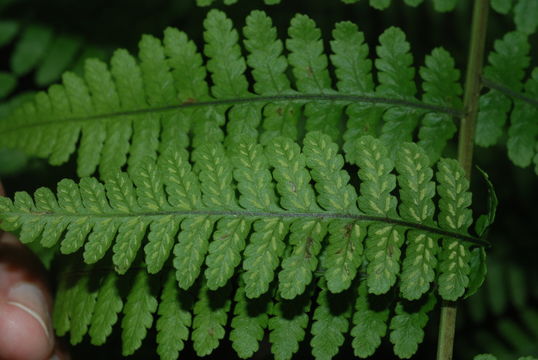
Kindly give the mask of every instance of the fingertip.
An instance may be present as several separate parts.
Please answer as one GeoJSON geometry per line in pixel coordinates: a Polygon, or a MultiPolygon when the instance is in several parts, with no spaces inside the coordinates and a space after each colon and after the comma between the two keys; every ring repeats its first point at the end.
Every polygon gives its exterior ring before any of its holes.
{"type": "Polygon", "coordinates": [[[40,322],[30,313],[25,309],[9,302],[2,302],[0,306],[0,359],[19,360],[46,360],[50,358],[54,345],[53,341],[40,322]]]}

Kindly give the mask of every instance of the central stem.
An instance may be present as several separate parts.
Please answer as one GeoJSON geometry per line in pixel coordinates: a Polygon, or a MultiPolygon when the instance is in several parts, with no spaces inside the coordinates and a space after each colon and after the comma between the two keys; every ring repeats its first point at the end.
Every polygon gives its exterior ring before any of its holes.
{"type": "MultiPolygon", "coordinates": [[[[458,146],[458,160],[469,180],[471,176],[474,138],[477,114],[478,112],[482,70],[487,27],[487,22],[489,7],[489,0],[475,0],[474,4],[469,55],[466,72],[464,103],[465,114],[460,124],[458,146]]],[[[437,351],[437,360],[451,360],[453,356],[453,348],[457,310],[457,306],[456,302],[448,301],[443,301],[441,309],[441,317],[439,331],[439,339],[437,351]]]]}

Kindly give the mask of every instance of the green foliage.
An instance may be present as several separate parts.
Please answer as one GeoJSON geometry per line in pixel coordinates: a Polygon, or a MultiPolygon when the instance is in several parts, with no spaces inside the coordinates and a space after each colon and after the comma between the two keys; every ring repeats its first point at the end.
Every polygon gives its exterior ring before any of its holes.
{"type": "MultiPolygon", "coordinates": [[[[69,333],[74,345],[88,334],[93,344],[104,345],[116,323],[121,323],[122,355],[134,354],[153,326],[160,358],[177,359],[189,338],[198,357],[209,355],[228,337],[239,358],[252,358],[266,336],[276,360],[297,357],[302,342],[308,338],[312,357],[327,360],[338,354],[348,334],[356,357],[370,358],[386,337],[398,358],[412,358],[423,339],[425,326],[438,297],[454,301],[478,292],[486,273],[484,244],[495,215],[496,199],[488,179],[490,210],[475,223],[476,237],[468,232],[472,222],[470,184],[456,161],[447,158],[459,118],[464,117],[460,72],[449,52],[437,47],[423,59],[414,59],[404,31],[392,26],[381,34],[372,60],[362,32],[352,22],[337,22],[328,42],[316,22],[301,13],[293,17],[285,39],[279,39],[271,18],[261,11],[252,11],[241,32],[223,12],[210,9],[203,24],[203,53],[182,31],[166,28],[163,40],[144,34],[136,57],[120,48],[107,64],[99,60],[86,61],[83,75],[66,72],[61,83],[37,94],[31,101],[14,105],[0,123],[0,145],[22,150],[28,155],[44,158],[54,165],[65,163],[77,151],[78,183],[68,179],[59,182],[56,193],[41,187],[32,196],[20,191],[12,200],[0,198],[1,227],[16,232],[22,241],[53,253],[74,254],[58,262],[60,273],[53,323],[59,336],[69,333]]],[[[538,70],[527,78],[530,48],[527,36],[535,31],[536,19],[527,16],[538,9],[530,0],[520,0],[513,6],[517,29],[496,42],[482,79],[485,90],[481,100],[476,143],[489,146],[506,140],[509,158],[523,168],[535,161],[538,170],[536,111],[538,70]]],[[[0,46],[10,43],[20,31],[22,35],[14,47],[14,73],[23,74],[37,67],[36,78],[45,84],[71,61],[77,45],[72,38],[57,36],[47,29],[19,28],[18,22],[0,21],[0,46]]],[[[509,296],[525,316],[522,324],[503,318],[496,326],[504,341],[519,349],[529,349],[537,315],[526,303],[521,273],[510,271],[510,292],[488,285],[494,313],[504,312],[509,296]]],[[[12,73],[0,73],[0,97],[15,87],[12,73]]],[[[438,11],[452,11],[459,3],[455,0],[433,0],[429,5],[438,11]]],[[[497,0],[492,7],[503,14],[511,11],[512,1],[497,0]]],[[[389,8],[391,0],[370,0],[375,9],[389,8]]],[[[405,5],[419,6],[422,0],[404,0],[405,5]]],[[[212,0],[199,0],[198,5],[211,6],[212,0]]],[[[491,274],[499,276],[500,268],[491,267],[491,274]]]]}
{"type": "Polygon", "coordinates": [[[409,312],[405,310],[403,303],[397,303],[395,310],[395,316],[391,319],[390,326],[390,340],[394,345],[394,352],[401,358],[411,358],[413,354],[417,351],[418,345],[423,341],[424,335],[423,329],[429,320],[428,313],[432,310],[436,303],[436,299],[434,295],[430,294],[425,301],[416,312],[414,311],[409,312]]]}
{"type": "MultiPolygon", "coordinates": [[[[78,343],[88,331],[94,344],[103,344],[122,310],[123,355],[131,354],[140,346],[157,313],[157,352],[164,358],[175,358],[184,346],[191,323],[193,347],[199,356],[211,354],[225,335],[228,318],[232,317],[231,344],[243,359],[254,354],[267,328],[275,357],[288,360],[298,349],[312,316],[312,349],[314,357],[326,360],[337,354],[347,332],[351,330],[356,356],[367,357],[375,351],[388,327],[390,308],[370,308],[372,294],[383,294],[389,300],[403,260],[401,295],[413,301],[429,290],[435,268],[438,237],[443,238],[439,283],[440,295],[451,300],[462,296],[467,283],[459,279],[455,290],[449,277],[465,278],[469,273],[471,258],[452,251],[483,243],[468,234],[470,198],[461,168],[453,161],[444,159],[438,163],[439,219],[433,218],[435,189],[428,157],[417,144],[403,143],[395,160],[390,160],[384,141],[365,136],[356,140],[346,156],[359,166],[360,196],[350,182],[351,172],[344,170],[344,160],[330,136],[317,132],[306,133],[302,147],[288,138],[280,137],[265,146],[245,141],[227,149],[221,143],[201,145],[188,154],[186,150],[170,147],[155,159],[149,156],[127,172],[106,179],[104,185],[94,178],[82,178],[79,184],[67,179],[59,182],[56,196],[45,187],[36,191],[33,198],[21,191],[13,201],[1,197],[2,228],[21,231],[19,236],[26,244],[36,240],[49,247],[59,243],[60,252],[84,259],[88,264],[73,262],[65,273],[76,272],[77,266],[92,274],[94,267],[113,267],[122,277],[107,272],[95,278],[84,276],[73,282],[67,278],[60,283],[56,313],[55,324],[60,335],[70,331],[72,343],[78,343]],[[409,250],[402,261],[399,249],[405,242],[409,250]],[[363,247],[368,262],[360,271],[363,247]],[[398,186],[401,203],[390,193],[398,186]],[[417,262],[429,265],[425,270],[418,270],[417,262]],[[264,253],[272,256],[271,262],[265,261],[264,253]],[[322,291],[315,296],[316,284],[322,291]],[[358,274],[362,279],[357,291],[358,274]]],[[[416,312],[406,312],[400,299],[390,324],[391,338],[398,356],[407,357],[415,352],[433,299],[416,312]]]]}
{"type": "Polygon", "coordinates": [[[501,137],[504,133],[508,132],[508,139],[506,143],[509,157],[514,164],[525,168],[534,162],[538,175],[538,156],[536,152],[538,137],[538,128],[533,120],[537,115],[537,106],[535,98],[538,94],[538,70],[534,69],[527,80],[523,82],[530,60],[528,55],[530,48],[527,37],[523,32],[511,32],[495,42],[495,51],[489,55],[489,65],[484,69],[485,83],[492,89],[480,98],[480,111],[477,124],[477,144],[483,146],[490,146],[501,141],[501,137]],[[507,131],[505,128],[508,116],[511,121],[507,131]]]}
{"type": "Polygon", "coordinates": [[[336,24],[331,43],[333,54],[329,57],[324,52],[320,31],[312,20],[303,14],[292,19],[286,46],[289,51],[288,58],[283,56],[283,42],[276,38],[276,30],[263,12],[254,11],[247,17],[243,42],[229,19],[220,11],[210,10],[204,23],[205,55],[209,60],[203,64],[201,55],[185,34],[173,29],[166,29],[163,41],[144,35],[139,45],[139,62],[125,50],[117,50],[112,57],[109,66],[97,60],[87,61],[83,78],[70,72],[63,75],[63,85],[54,85],[46,92],[40,92],[34,100],[14,109],[8,119],[0,125],[0,145],[22,149],[29,155],[47,158],[53,165],[65,162],[74,151],[78,151],[78,175],[82,177],[94,174],[98,168],[102,180],[112,176],[126,164],[134,165],[146,156],[154,157],[170,146],[184,147],[188,145],[187,132],[192,131],[194,147],[206,141],[222,141],[224,136],[221,126],[226,123],[226,146],[248,137],[250,141],[265,144],[278,135],[297,139],[302,127],[299,121],[303,115],[306,119],[305,128],[310,131],[322,131],[338,142],[343,141],[347,150],[356,134],[380,135],[389,144],[409,141],[418,127],[420,143],[428,152],[432,162],[439,158],[453,133],[454,125],[451,117],[460,113],[458,73],[449,54],[441,50],[434,50],[421,73],[424,79],[424,102],[417,100],[410,48],[401,29],[391,27],[381,35],[375,62],[378,72],[379,85],[374,89],[367,46],[363,43],[364,35],[350,22],[336,24]],[[334,89],[329,72],[330,60],[334,64],[338,81],[334,89]],[[249,85],[246,74],[251,69],[253,82],[249,85]],[[349,120],[342,124],[342,111],[348,115],[349,120]],[[247,49],[247,57],[242,57],[241,44],[247,49]],[[266,131],[258,133],[259,124],[266,131]],[[211,76],[211,87],[206,76],[211,76]]]}

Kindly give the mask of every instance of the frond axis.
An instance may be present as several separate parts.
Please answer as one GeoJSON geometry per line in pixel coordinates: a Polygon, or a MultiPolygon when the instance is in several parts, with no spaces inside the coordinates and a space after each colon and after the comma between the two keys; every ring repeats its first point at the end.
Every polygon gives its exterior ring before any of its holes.
{"type": "MultiPolygon", "coordinates": [[[[345,213],[323,212],[314,212],[310,213],[300,212],[272,212],[241,210],[171,210],[167,211],[146,212],[142,211],[128,214],[122,213],[96,214],[65,214],[65,216],[76,217],[115,218],[127,218],[144,216],[149,218],[157,216],[168,216],[172,215],[184,218],[187,216],[209,216],[221,219],[226,217],[233,218],[241,217],[246,218],[278,218],[289,219],[306,218],[324,220],[345,219],[366,222],[378,222],[402,226],[409,229],[415,229],[424,231],[448,238],[468,242],[478,246],[489,248],[492,245],[487,241],[483,239],[426,225],[406,221],[387,217],[345,213]]],[[[31,213],[32,214],[42,216],[61,216],[64,214],[58,213],[40,211],[31,213]]]]}
{"type": "Polygon", "coordinates": [[[74,117],[44,121],[26,124],[18,127],[0,131],[0,135],[7,134],[25,129],[44,126],[57,125],[63,123],[83,122],[120,117],[126,117],[127,119],[131,116],[159,113],[190,108],[201,107],[216,107],[224,105],[237,105],[251,103],[267,103],[313,101],[342,102],[348,105],[355,103],[365,103],[401,106],[419,109],[432,112],[444,113],[459,118],[464,115],[463,110],[426,103],[401,99],[371,96],[365,95],[343,94],[296,94],[264,96],[254,96],[204,101],[187,101],[177,104],[133,110],[113,112],[88,116],[74,117]]]}
{"type": "Polygon", "coordinates": [[[513,98],[521,100],[534,106],[538,108],[538,99],[534,99],[519,92],[513,90],[508,87],[490,80],[486,78],[482,77],[481,81],[484,86],[488,88],[496,90],[509,96],[513,98]]]}

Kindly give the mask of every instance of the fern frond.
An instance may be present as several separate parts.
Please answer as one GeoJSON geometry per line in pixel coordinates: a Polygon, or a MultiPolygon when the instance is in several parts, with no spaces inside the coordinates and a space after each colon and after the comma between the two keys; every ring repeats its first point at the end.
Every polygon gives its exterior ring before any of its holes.
{"type": "Polygon", "coordinates": [[[419,344],[423,341],[424,335],[423,329],[429,320],[428,314],[434,307],[436,302],[436,298],[433,294],[429,294],[424,302],[417,311],[406,311],[404,303],[398,303],[395,308],[395,313],[390,322],[390,340],[394,345],[394,352],[398,357],[403,359],[410,358],[416,353],[419,344]]]}
{"type": "MultiPolygon", "coordinates": [[[[455,61],[447,51],[442,48],[436,48],[425,58],[425,66],[420,68],[420,74],[423,80],[423,100],[426,102],[448,107],[460,108],[463,106],[460,98],[463,92],[462,88],[459,82],[460,75],[459,71],[455,68],[455,61]]],[[[426,151],[432,162],[436,161],[441,155],[448,141],[452,138],[456,131],[456,127],[452,119],[448,114],[436,113],[429,113],[424,116],[418,136],[420,146],[426,151]]]]}
{"type": "MultiPolygon", "coordinates": [[[[198,356],[210,355],[224,337],[233,304],[231,341],[235,350],[243,358],[253,355],[267,327],[275,359],[291,359],[306,335],[310,321],[314,357],[329,358],[339,350],[346,332],[351,331],[356,356],[367,357],[374,353],[388,329],[392,303],[403,304],[403,299],[394,301],[396,278],[401,277],[400,291],[404,299],[416,299],[430,290],[434,276],[442,299],[457,299],[464,294],[470,277],[481,270],[472,266],[471,247],[488,244],[468,234],[471,221],[469,185],[455,159],[438,161],[438,212],[433,201],[436,188],[428,157],[417,144],[403,143],[394,161],[382,141],[369,136],[356,139],[346,156],[359,167],[360,196],[350,182],[351,175],[335,142],[326,134],[311,132],[305,135],[303,148],[289,138],[277,137],[265,146],[245,141],[227,149],[220,143],[200,145],[189,154],[184,148],[169,147],[156,159],[147,157],[127,172],[106,179],[104,185],[94,178],[83,178],[79,184],[67,179],[59,182],[56,196],[48,189],[37,189],[33,198],[25,192],[16,193],[14,201],[0,196],[1,228],[16,231],[23,242],[41,241],[44,246],[58,246],[60,252],[71,253],[80,250],[68,263],[59,285],[54,323],[59,335],[70,332],[72,343],[80,342],[88,330],[93,343],[103,344],[122,310],[123,354],[132,354],[139,346],[156,319],[158,351],[163,358],[174,358],[182,348],[192,320],[191,340],[198,356]],[[372,307],[382,297],[386,306],[372,307]],[[125,276],[107,275],[108,268],[125,276]],[[180,327],[177,333],[171,334],[170,327],[180,327]],[[438,256],[439,238],[444,244],[438,256]],[[99,276],[88,276],[102,268],[99,276]],[[405,243],[406,251],[402,261],[401,254],[405,243]],[[90,264],[78,265],[81,258],[90,264]],[[361,269],[363,250],[366,260],[361,269]],[[278,277],[273,276],[280,265],[278,277]]],[[[410,356],[420,341],[427,305],[416,314],[400,306],[390,324],[398,356],[410,356]]],[[[483,237],[492,217],[479,227],[483,237]]]]}
{"type": "Polygon", "coordinates": [[[452,135],[450,131],[440,138],[440,131],[453,128],[453,117],[461,115],[457,74],[449,55],[438,49],[427,59],[427,70],[423,71],[425,95],[421,102],[416,98],[415,71],[404,33],[398,28],[390,28],[381,36],[376,63],[379,81],[377,88],[372,79],[371,66],[363,34],[350,22],[336,24],[331,43],[332,56],[325,55],[321,32],[312,19],[300,14],[292,20],[285,43],[290,55],[283,56],[283,41],[278,39],[270,18],[262,12],[254,11],[247,17],[243,40],[229,18],[219,10],[211,10],[204,22],[204,55],[209,60],[204,64],[202,56],[185,34],[175,29],[166,29],[163,41],[145,34],[139,44],[138,60],[124,49],[116,50],[108,66],[99,60],[87,60],[83,77],[70,73],[63,74],[63,85],[54,85],[46,92],[39,92],[34,100],[17,107],[6,120],[0,123],[0,146],[20,149],[31,155],[49,159],[52,164],[62,164],[77,150],[78,176],[91,176],[98,170],[101,179],[108,179],[127,164],[132,167],[148,156],[155,159],[170,146],[186,147],[190,144],[188,134],[192,132],[192,147],[224,140],[226,148],[242,140],[267,144],[275,137],[286,136],[297,141],[301,136],[301,119],[304,115],[306,129],[323,131],[338,143],[344,141],[347,149],[357,135],[377,135],[394,145],[411,140],[416,129],[423,123],[419,135],[422,144],[428,151],[433,150],[432,161],[438,158],[452,135]],[[335,69],[336,87],[328,70],[332,63],[335,69]],[[347,128],[342,140],[339,129],[347,128]],[[451,98],[440,98],[440,92],[451,98]],[[259,135],[259,126],[266,130],[259,135]],[[348,119],[341,117],[345,111],[348,119]],[[244,45],[246,55],[241,54],[244,45]]]}
{"type": "Polygon", "coordinates": [[[351,331],[351,336],[353,337],[352,344],[355,356],[362,358],[369,358],[381,344],[381,339],[385,336],[387,329],[387,321],[389,317],[389,308],[372,309],[370,297],[366,282],[362,281],[359,286],[355,304],[355,310],[352,321],[354,326],[351,331]]]}
{"type": "Polygon", "coordinates": [[[118,314],[123,308],[124,304],[122,300],[119,288],[119,282],[118,275],[114,272],[109,272],[102,281],[96,301],[90,327],[88,332],[91,338],[91,343],[95,345],[102,345],[106,342],[106,338],[111,334],[113,325],[118,321],[118,314]]]}
{"type": "MultiPolygon", "coordinates": [[[[472,221],[472,212],[468,208],[471,203],[471,195],[468,191],[469,183],[457,161],[452,159],[443,159],[439,164],[439,169],[437,173],[437,178],[439,182],[438,192],[440,196],[440,205],[439,224],[442,228],[466,232],[472,221]]],[[[471,256],[468,244],[466,244],[443,240],[443,244],[440,255],[440,261],[439,293],[445,299],[450,300],[454,300],[462,296],[469,282],[469,276],[470,270],[469,261],[471,256]]]]}
{"type": "Polygon", "coordinates": [[[294,354],[299,350],[299,343],[305,338],[305,331],[309,322],[309,316],[307,315],[311,306],[311,297],[313,288],[311,287],[302,295],[292,300],[277,299],[274,303],[270,311],[270,317],[268,323],[269,333],[269,340],[271,344],[271,351],[276,360],[282,360],[291,359],[294,354]]]}
{"type": "Polygon", "coordinates": [[[538,6],[531,0],[519,0],[514,2],[514,0],[493,0],[491,3],[492,8],[496,11],[502,14],[507,14],[512,11],[513,11],[514,20],[517,30],[525,33],[529,35],[533,34],[537,30],[538,22],[536,19],[538,15],[538,6]]]}
{"type": "Polygon", "coordinates": [[[538,127],[534,120],[538,113],[538,103],[536,99],[538,95],[538,70],[532,69],[529,78],[524,81],[525,73],[530,62],[529,54],[530,50],[527,35],[521,32],[509,32],[502,39],[495,41],[495,51],[490,54],[489,59],[490,65],[486,66],[483,82],[490,90],[480,98],[480,111],[478,116],[476,141],[479,146],[490,146],[505,140],[502,135],[508,133],[508,138],[506,144],[510,160],[517,166],[526,167],[532,163],[536,165],[535,172],[538,173],[538,157],[537,153],[538,135],[538,127]],[[511,121],[506,129],[507,119],[511,121]]]}
{"type": "Polygon", "coordinates": [[[198,299],[194,306],[194,312],[192,338],[194,350],[198,356],[204,356],[209,354],[218,347],[220,340],[225,336],[225,326],[227,322],[228,315],[231,305],[231,288],[229,285],[219,290],[219,295],[217,296],[202,283],[199,292],[198,299]]]}
{"type": "Polygon", "coordinates": [[[128,296],[123,309],[124,316],[121,323],[122,329],[122,353],[124,357],[132,354],[141,346],[142,341],[146,336],[147,330],[152,326],[153,320],[153,315],[157,309],[158,303],[153,291],[151,281],[145,269],[142,268],[135,273],[132,288],[128,296]]]}
{"type": "Polygon", "coordinates": [[[322,289],[317,298],[317,303],[313,315],[313,322],[311,332],[313,336],[310,344],[312,348],[312,355],[317,359],[331,359],[338,353],[340,348],[344,342],[344,335],[348,332],[353,304],[349,301],[353,299],[350,293],[346,293],[334,295],[329,292],[323,278],[319,280],[318,287],[322,289]]]}
{"type": "Polygon", "coordinates": [[[158,347],[156,351],[162,360],[173,360],[178,358],[180,351],[184,348],[184,344],[187,340],[189,336],[189,331],[192,321],[192,315],[190,311],[192,304],[191,295],[178,289],[174,272],[169,270],[164,283],[161,298],[158,309],[158,313],[159,317],[156,323],[158,347]]]}
{"type": "Polygon", "coordinates": [[[14,202],[0,198],[2,228],[9,230],[21,229],[20,239],[27,243],[39,239],[47,248],[59,243],[61,253],[72,253],[82,248],[84,260],[91,264],[103,258],[112,246],[112,262],[118,274],[126,274],[143,246],[146,270],[151,274],[160,272],[173,249],[176,277],[182,289],[187,289],[199,278],[204,260],[207,266],[203,274],[211,291],[225,286],[243,261],[246,297],[257,297],[267,291],[279,264],[278,288],[282,298],[291,299],[303,293],[321,266],[330,292],[341,292],[349,287],[362,260],[362,239],[365,238],[365,254],[368,261],[367,279],[369,292],[383,294],[393,287],[400,272],[402,244],[408,242],[401,287],[404,298],[415,299],[430,288],[435,268],[438,238],[442,237],[440,290],[443,297],[454,298],[461,296],[468,282],[471,244],[484,246],[484,240],[474,238],[466,232],[471,223],[470,196],[462,170],[454,161],[442,160],[439,164],[439,226],[433,216],[434,183],[430,180],[433,172],[423,151],[416,145],[404,144],[396,161],[386,157],[388,150],[381,141],[370,137],[359,138],[347,156],[359,165],[360,197],[349,183],[350,175],[343,170],[344,160],[329,136],[316,132],[306,134],[303,150],[289,138],[277,138],[264,148],[258,144],[240,143],[234,151],[226,151],[222,144],[207,144],[194,150],[191,159],[185,150],[169,149],[156,160],[148,157],[127,173],[120,173],[103,184],[92,178],[84,178],[78,185],[69,179],[58,183],[57,198],[47,189],[37,190],[33,199],[26,193],[17,193],[14,202]],[[401,206],[392,194],[397,184],[393,168],[395,163],[398,171],[401,206]],[[458,279],[458,288],[447,292],[444,286],[454,286],[453,275],[458,279]],[[284,238],[289,235],[288,250],[285,254],[284,238]]]}
{"type": "Polygon", "coordinates": [[[235,303],[233,319],[231,323],[230,339],[232,343],[232,346],[241,359],[246,359],[251,358],[257,351],[261,340],[268,325],[268,311],[271,304],[269,296],[265,296],[255,299],[248,299],[245,293],[244,284],[241,279],[240,284],[236,291],[234,299],[235,303]]]}
{"type": "MultiPolygon", "coordinates": [[[[434,207],[432,199],[435,194],[435,185],[432,180],[433,172],[427,167],[428,159],[424,151],[414,144],[405,144],[401,148],[396,166],[399,173],[398,181],[402,189],[400,193],[401,204],[399,210],[402,218],[427,223],[433,221],[434,207]],[[411,189],[416,191],[409,191],[411,189]]],[[[437,263],[436,256],[438,252],[437,238],[414,230],[407,234],[409,242],[406,252],[407,257],[403,260],[400,289],[404,298],[412,300],[417,299],[428,290],[433,280],[437,263]]]]}

